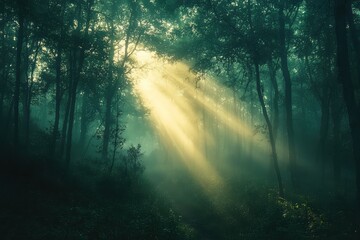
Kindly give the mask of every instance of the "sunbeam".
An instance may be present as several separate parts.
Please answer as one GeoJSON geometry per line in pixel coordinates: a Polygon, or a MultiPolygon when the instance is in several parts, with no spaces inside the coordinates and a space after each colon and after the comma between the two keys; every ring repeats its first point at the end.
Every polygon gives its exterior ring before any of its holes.
{"type": "Polygon", "coordinates": [[[233,97],[231,90],[222,85],[215,79],[211,77],[200,78],[192,72],[187,64],[182,62],[169,62],[156,57],[152,52],[142,51],[136,54],[136,59],[143,68],[133,73],[133,79],[136,79],[135,90],[141,101],[150,111],[149,119],[159,138],[160,145],[164,146],[171,155],[172,160],[179,160],[201,187],[203,191],[219,210],[222,201],[218,199],[226,196],[226,181],[229,177],[229,171],[235,171],[232,164],[227,164],[229,160],[241,160],[240,148],[253,148],[253,160],[268,167],[264,159],[270,161],[268,142],[254,137],[254,130],[238,115],[241,110],[233,97]]]}
{"type": "MultiPolygon", "coordinates": [[[[209,187],[211,186],[217,189],[223,188],[222,180],[214,167],[208,162],[202,149],[201,139],[204,135],[199,127],[197,123],[198,119],[198,114],[195,109],[185,97],[182,90],[175,82],[170,79],[164,78],[163,73],[165,66],[160,66],[146,71],[142,78],[138,78],[137,91],[142,100],[151,111],[150,117],[152,122],[159,132],[161,139],[167,146],[171,146],[179,157],[187,167],[192,174],[207,191],[212,191],[209,187]]],[[[213,141],[211,136],[207,136],[209,141],[213,141]]],[[[177,67],[170,64],[165,67],[177,67]]]]}

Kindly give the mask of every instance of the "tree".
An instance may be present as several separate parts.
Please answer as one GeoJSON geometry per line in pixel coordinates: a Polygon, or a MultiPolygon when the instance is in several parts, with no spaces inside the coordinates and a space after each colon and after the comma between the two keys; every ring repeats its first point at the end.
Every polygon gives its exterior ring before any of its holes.
{"type": "Polygon", "coordinates": [[[132,54],[135,52],[140,40],[144,33],[144,26],[142,26],[141,17],[141,5],[135,1],[130,1],[126,4],[121,4],[114,0],[108,2],[104,11],[107,18],[107,29],[109,38],[108,49],[108,75],[105,90],[105,103],[104,126],[102,149],[102,158],[107,161],[108,157],[108,150],[109,146],[111,129],[114,123],[112,109],[116,95],[121,94],[121,87],[126,78],[126,75],[129,68],[128,63],[132,54]],[[118,60],[115,59],[115,55],[116,51],[121,52],[121,56],[117,56],[118,60]],[[119,15],[120,10],[125,10],[122,15],[119,15]],[[117,24],[122,24],[127,27],[121,27],[117,24]],[[122,49],[115,48],[121,46],[122,49]]]}
{"type": "Polygon", "coordinates": [[[62,84],[62,57],[65,46],[64,47],[63,39],[65,38],[64,19],[65,9],[65,5],[66,1],[62,1],[61,4],[55,6],[54,12],[55,10],[58,14],[56,17],[57,20],[56,29],[54,36],[57,40],[55,40],[56,48],[55,70],[56,74],[55,79],[55,109],[54,122],[52,130],[52,134],[51,141],[49,146],[49,150],[50,156],[54,157],[56,150],[56,143],[59,136],[59,130],[60,114],[61,102],[63,93],[62,84]]]}
{"type": "Polygon", "coordinates": [[[0,47],[1,51],[0,66],[1,73],[0,82],[0,126],[0,132],[3,137],[2,141],[5,143],[8,138],[9,131],[10,127],[10,122],[12,118],[13,112],[13,105],[14,101],[12,89],[12,83],[16,81],[14,81],[14,67],[12,67],[16,65],[16,38],[14,38],[16,31],[18,27],[16,20],[15,22],[16,15],[14,12],[14,6],[8,1],[2,1],[0,6],[1,10],[0,33],[1,43],[0,47]]]}
{"type": "Polygon", "coordinates": [[[16,50],[17,48],[16,57],[16,67],[15,65],[16,71],[15,69],[16,75],[15,83],[14,98],[14,147],[17,148],[19,144],[19,111],[20,97],[21,75],[21,68],[23,44],[24,34],[25,28],[24,30],[25,13],[27,8],[28,2],[27,0],[17,0],[18,20],[19,28],[18,26],[17,39],[17,43],[16,50]]]}
{"type": "Polygon", "coordinates": [[[281,69],[283,76],[285,88],[285,103],[286,117],[287,139],[289,159],[292,185],[296,186],[297,168],[296,163],[296,152],[294,131],[293,120],[293,115],[292,92],[292,83],[288,65],[288,56],[287,45],[286,30],[285,26],[286,22],[284,11],[285,11],[285,6],[286,0],[279,0],[278,12],[279,32],[279,53],[281,69]]]}
{"type": "Polygon", "coordinates": [[[356,181],[358,203],[360,208],[360,108],[355,95],[355,90],[351,74],[349,58],[349,49],[347,35],[347,1],[335,0],[334,10],[335,16],[335,31],[337,43],[337,47],[336,51],[337,57],[337,67],[338,73],[337,78],[339,82],[342,86],[343,95],[347,111],[349,124],[350,129],[355,163],[356,181]]]}
{"type": "Polygon", "coordinates": [[[71,157],[72,142],[75,113],[76,100],[78,83],[79,83],[81,77],[81,73],[83,65],[85,58],[85,50],[89,48],[87,41],[90,27],[90,23],[92,16],[92,8],[95,0],[90,0],[85,3],[85,12],[86,16],[84,25],[84,32],[82,37],[80,32],[82,29],[84,20],[81,16],[82,12],[82,3],[80,2],[77,3],[77,17],[78,23],[74,31],[72,46],[70,50],[70,74],[69,97],[70,101],[68,130],[67,131],[66,156],[66,170],[69,166],[71,157]]]}
{"type": "MultiPolygon", "coordinates": [[[[283,185],[279,167],[273,128],[268,112],[265,106],[263,84],[261,84],[260,71],[260,66],[264,64],[268,61],[272,61],[273,49],[275,49],[275,40],[268,38],[275,36],[275,30],[271,22],[274,16],[270,8],[266,8],[265,15],[263,13],[262,5],[256,4],[249,0],[245,2],[234,3],[230,1],[207,1],[198,4],[199,8],[196,8],[196,13],[191,12],[195,17],[187,19],[184,17],[181,23],[177,23],[185,32],[180,33],[178,37],[192,35],[196,40],[189,38],[182,39],[178,42],[181,47],[175,52],[182,52],[184,58],[188,59],[190,58],[194,61],[195,69],[211,71],[216,65],[220,63],[236,65],[247,65],[255,69],[256,90],[258,97],[262,114],[265,121],[268,137],[270,142],[272,155],[271,157],[279,189],[279,196],[284,197],[283,185]],[[262,21],[252,21],[255,19],[262,19],[262,21]]],[[[237,80],[241,82],[239,75],[237,80]]]]}

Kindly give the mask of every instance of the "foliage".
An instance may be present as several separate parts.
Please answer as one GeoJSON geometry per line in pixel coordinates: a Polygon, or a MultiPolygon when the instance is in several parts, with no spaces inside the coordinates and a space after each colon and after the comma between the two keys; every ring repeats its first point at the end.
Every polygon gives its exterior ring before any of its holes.
{"type": "Polygon", "coordinates": [[[118,188],[120,179],[118,175],[107,177],[106,183],[95,165],[91,168],[87,165],[75,165],[71,174],[64,178],[57,170],[57,166],[50,168],[45,172],[40,170],[41,163],[34,165],[39,160],[35,157],[25,165],[10,166],[2,163],[0,175],[1,184],[0,193],[3,197],[0,201],[0,220],[2,224],[0,228],[1,238],[5,240],[10,239],[130,239],[193,239],[191,235],[191,228],[184,223],[176,212],[169,207],[165,201],[161,200],[145,182],[130,186],[122,184],[122,189],[118,188]],[[109,190],[113,191],[117,188],[122,192],[109,194],[109,190]],[[109,189],[100,189],[105,187],[109,189]]]}
{"type": "MultiPolygon", "coordinates": [[[[356,239],[357,226],[354,199],[355,179],[360,179],[359,114],[360,46],[358,33],[360,12],[358,1],[242,0],[123,0],[1,0],[0,8],[0,239],[286,239],[356,239]],[[132,72],[137,69],[137,50],[148,51],[157,58],[160,75],[143,77],[163,78],[167,74],[169,82],[149,93],[153,98],[159,95],[170,96],[187,115],[182,119],[174,113],[162,113],[191,127],[178,128],[164,134],[160,123],[156,128],[151,113],[137,97],[132,72]],[[284,146],[289,146],[290,153],[298,152],[298,164],[294,178],[307,187],[300,195],[289,193],[280,199],[273,189],[272,178],[263,170],[267,164],[267,144],[253,139],[268,132],[274,125],[273,158],[279,156],[279,168],[286,188],[290,189],[286,171],[287,160],[283,153],[284,146]],[[185,64],[193,71],[196,90],[191,98],[187,98],[185,91],[188,79],[162,72],[160,57],[185,64]],[[149,141],[157,156],[146,168],[161,169],[162,173],[148,178],[144,176],[147,145],[143,141],[149,141]],[[207,172],[218,175],[225,189],[212,190],[216,185],[199,183],[196,178],[207,172]],[[341,192],[344,196],[341,201],[332,203],[333,197],[312,194],[314,185],[321,186],[322,191],[341,192]],[[259,179],[255,184],[247,180],[236,182],[241,170],[259,179]],[[140,144],[123,149],[126,134],[140,144]],[[284,141],[285,130],[293,136],[290,125],[295,125],[295,141],[284,141]],[[190,99],[196,106],[194,114],[182,104],[190,99]],[[175,152],[187,157],[180,168],[175,152]],[[165,189],[172,194],[165,200],[158,196],[165,189]],[[261,113],[267,111],[270,118],[265,126],[261,113]],[[189,154],[182,154],[181,143],[190,147],[189,154]],[[255,91],[259,94],[260,103],[255,100],[255,91]],[[183,142],[176,142],[175,131],[183,142]],[[132,129],[127,129],[127,121],[132,123],[132,129]],[[165,165],[164,161],[172,162],[175,166],[165,165]],[[285,121],[284,106],[289,114],[285,121]],[[197,135],[200,141],[190,138],[197,135]]],[[[360,197],[360,184],[358,180],[357,190],[360,197]]]]}
{"type": "Polygon", "coordinates": [[[136,181],[143,172],[144,171],[144,167],[142,163],[141,162],[141,157],[143,154],[141,151],[141,146],[139,143],[136,147],[132,145],[127,149],[127,154],[123,157],[122,162],[119,168],[119,170],[124,178],[128,180],[129,181],[136,181]]]}

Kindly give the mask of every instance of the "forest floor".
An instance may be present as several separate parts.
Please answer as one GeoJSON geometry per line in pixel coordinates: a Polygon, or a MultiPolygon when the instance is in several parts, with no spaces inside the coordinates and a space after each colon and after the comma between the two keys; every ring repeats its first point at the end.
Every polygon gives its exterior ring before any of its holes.
{"type": "Polygon", "coordinates": [[[356,216],[349,201],[329,195],[316,198],[303,194],[297,195],[288,193],[289,199],[278,199],[275,190],[254,181],[237,182],[228,180],[227,184],[231,194],[221,199],[221,207],[211,199],[187,175],[173,175],[172,180],[160,175],[156,176],[146,175],[134,183],[125,182],[116,175],[110,176],[99,175],[93,168],[79,164],[74,165],[72,173],[65,177],[60,174],[56,167],[45,168],[41,167],[46,159],[36,161],[28,159],[13,161],[9,159],[0,165],[0,239],[6,240],[59,239],[202,239],[226,239],[358,239],[354,222],[356,216]]]}
{"type": "Polygon", "coordinates": [[[123,184],[116,176],[112,177],[100,175],[92,169],[82,165],[74,166],[74,171],[64,178],[55,168],[44,169],[40,167],[40,162],[29,164],[30,159],[23,159],[19,162],[3,161],[0,168],[0,240],[67,239],[81,240],[86,239],[190,239],[191,228],[182,223],[168,205],[160,198],[154,195],[149,186],[143,181],[123,184]]]}

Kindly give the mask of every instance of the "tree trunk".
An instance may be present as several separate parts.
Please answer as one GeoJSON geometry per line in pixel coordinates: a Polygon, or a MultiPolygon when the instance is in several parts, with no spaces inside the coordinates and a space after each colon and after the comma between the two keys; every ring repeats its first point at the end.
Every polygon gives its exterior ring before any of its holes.
{"type": "Polygon", "coordinates": [[[54,123],[51,140],[50,147],[50,156],[53,157],[56,151],[56,141],[58,137],[59,133],[59,123],[60,117],[61,95],[61,72],[62,50],[60,40],[58,43],[57,50],[57,54],[55,62],[56,74],[56,84],[55,89],[56,87],[55,106],[55,114],[54,123]]]}
{"type": "MultiPolygon", "coordinates": [[[[73,77],[71,90],[69,93],[71,96],[70,106],[69,113],[69,118],[67,134],[66,146],[65,165],[66,170],[68,170],[70,162],[71,157],[72,141],[72,134],[74,122],[75,113],[76,97],[78,81],[79,81],[77,74],[73,73],[73,77]]],[[[73,64],[75,65],[76,63],[76,56],[74,56],[74,60],[73,64]]],[[[75,67],[74,71],[76,71],[76,66],[73,66],[75,67]]]]}
{"type": "MultiPolygon", "coordinates": [[[[320,135],[318,147],[319,154],[318,154],[321,165],[322,177],[322,181],[324,181],[325,170],[326,160],[327,145],[328,135],[329,125],[330,113],[330,109],[328,95],[327,97],[326,94],[322,96],[321,105],[321,111],[320,132],[319,136],[320,135]]],[[[326,91],[328,90],[323,90],[326,91]]]]}
{"type": "MultiPolygon", "coordinates": [[[[63,157],[65,149],[66,140],[66,136],[68,124],[69,115],[71,102],[71,98],[70,89],[69,90],[68,97],[65,111],[65,115],[63,121],[62,127],[61,140],[60,151],[59,158],[61,159],[63,157]]],[[[69,89],[72,84],[73,83],[69,83],[69,89]]]]}
{"type": "Polygon", "coordinates": [[[346,1],[340,0],[335,0],[335,26],[337,45],[337,58],[338,76],[338,80],[342,85],[343,94],[346,106],[351,133],[353,150],[355,162],[356,181],[358,205],[360,211],[360,111],[355,95],[354,90],[354,86],[351,77],[349,57],[347,37],[346,10],[346,1]]]}
{"type": "MultiPolygon", "coordinates": [[[[24,132],[23,138],[24,146],[24,152],[28,151],[27,150],[26,141],[27,130],[26,128],[28,119],[27,118],[29,114],[29,109],[27,108],[28,104],[29,90],[29,75],[28,71],[30,64],[30,53],[34,47],[34,43],[33,41],[30,45],[29,42],[29,37],[26,33],[23,40],[23,45],[26,46],[23,50],[22,62],[21,71],[22,72],[21,77],[21,95],[22,93],[21,100],[22,100],[23,120],[22,125],[23,123],[23,131],[21,132],[24,132]]],[[[27,29],[27,26],[23,27],[27,29]]]]}
{"type": "Polygon", "coordinates": [[[105,109],[104,132],[103,137],[102,154],[102,158],[104,161],[108,160],[108,150],[110,138],[110,131],[112,123],[112,110],[111,112],[114,93],[115,93],[114,88],[115,86],[113,77],[114,63],[113,61],[115,52],[114,40],[115,34],[115,29],[113,21],[114,21],[114,12],[112,12],[112,15],[110,25],[110,49],[109,56],[108,77],[108,81],[106,90],[105,95],[105,109]]]}
{"type": "MultiPolygon", "coordinates": [[[[71,96],[69,115],[69,119],[67,136],[66,149],[65,170],[67,171],[69,168],[71,158],[72,144],[72,135],[75,116],[76,99],[78,82],[79,82],[81,76],[81,72],[83,65],[85,57],[85,47],[82,41],[81,43],[77,38],[74,43],[72,55],[72,61],[71,65],[73,69],[71,74],[72,82],[71,91],[68,92],[71,96]]],[[[87,14],[86,22],[84,32],[83,38],[87,39],[88,35],[88,31],[90,26],[91,13],[91,9],[94,2],[95,1],[91,0],[87,3],[86,15],[87,14]]],[[[78,8],[78,13],[79,19],[78,23],[77,34],[79,34],[82,27],[81,14],[81,3],[79,3],[78,8]]]]}
{"type": "Polygon", "coordinates": [[[109,170],[109,175],[111,174],[113,169],[116,158],[117,149],[120,144],[121,144],[121,140],[119,137],[120,131],[120,127],[119,123],[120,117],[119,100],[119,96],[116,100],[116,120],[115,129],[114,142],[114,146],[112,155],[112,159],[111,164],[109,170]]]}
{"type": "MultiPolygon", "coordinates": [[[[85,144],[86,136],[88,131],[89,119],[87,112],[88,112],[87,106],[89,105],[87,104],[88,98],[88,93],[89,92],[85,91],[82,98],[81,113],[80,129],[79,146],[82,150],[85,146],[85,144]]],[[[80,152],[82,152],[81,150],[80,152]]]]}
{"type": "Polygon", "coordinates": [[[281,175],[278,163],[278,159],[277,155],[275,139],[274,138],[272,125],[269,117],[267,111],[264,100],[263,93],[261,89],[260,74],[259,69],[259,65],[255,60],[256,88],[257,92],[260,103],[262,110],[263,115],[265,119],[268,131],[270,143],[271,144],[272,156],[272,160],[277,179],[279,191],[279,196],[283,198],[284,197],[284,193],[281,175]]]}
{"type": "MultiPolygon", "coordinates": [[[[250,126],[254,126],[255,113],[254,104],[254,95],[253,86],[251,86],[250,89],[250,126]]],[[[252,160],[254,156],[253,157],[253,152],[254,146],[255,136],[254,138],[255,133],[252,133],[249,140],[249,153],[248,151],[249,159],[251,159],[252,160]]],[[[253,71],[251,67],[249,65],[248,69],[249,73],[249,81],[253,81],[253,71]]]]}
{"type": "Polygon", "coordinates": [[[72,71],[71,78],[73,78],[71,82],[72,84],[69,94],[71,95],[70,107],[69,112],[69,118],[67,135],[66,148],[66,158],[65,162],[66,166],[66,171],[69,167],[71,157],[72,143],[73,130],[75,115],[76,101],[77,89],[78,83],[80,79],[80,75],[84,59],[84,48],[78,49],[76,47],[73,52],[73,61],[72,63],[73,67],[72,71]]]}
{"type": "MultiPolygon", "coordinates": [[[[6,61],[7,61],[5,48],[6,46],[5,41],[6,43],[5,26],[6,26],[5,21],[5,3],[3,0],[1,3],[1,10],[2,20],[0,23],[2,27],[0,32],[4,33],[1,36],[1,56],[2,66],[0,66],[1,71],[0,88],[0,133],[3,139],[7,130],[6,128],[5,130],[5,123],[4,119],[5,119],[4,109],[5,93],[7,86],[8,76],[7,71],[8,65],[6,61]]],[[[4,139],[0,141],[0,145],[2,141],[7,141],[4,139]]]]}
{"type": "Polygon", "coordinates": [[[334,98],[334,94],[331,109],[331,114],[333,125],[333,140],[332,151],[333,173],[335,190],[338,192],[340,189],[341,171],[342,165],[340,151],[341,147],[341,141],[340,136],[342,117],[341,105],[340,103],[341,101],[338,96],[334,98]]]}
{"type": "Polygon", "coordinates": [[[271,83],[274,91],[273,102],[272,107],[273,105],[273,133],[275,142],[276,142],[278,130],[279,122],[279,89],[276,77],[276,70],[273,64],[272,60],[270,60],[267,64],[270,76],[271,83]]]}
{"type": "Polygon", "coordinates": [[[22,6],[20,5],[22,4],[20,0],[18,0],[19,7],[18,20],[19,26],[17,36],[17,41],[16,62],[15,70],[16,76],[15,82],[14,99],[14,144],[15,150],[18,146],[19,142],[19,109],[20,95],[21,73],[21,59],[23,43],[24,33],[24,11],[22,6]]]}
{"type": "Polygon", "coordinates": [[[352,8],[352,2],[348,0],[346,5],[347,7],[347,21],[349,25],[350,34],[352,45],[355,51],[356,65],[357,66],[358,82],[357,84],[360,85],[360,45],[357,29],[354,20],[352,8]]]}
{"type": "MultiPolygon", "coordinates": [[[[64,27],[61,26],[59,40],[58,38],[57,47],[57,53],[55,61],[55,69],[56,73],[55,82],[55,109],[54,124],[53,126],[51,140],[49,148],[49,154],[52,159],[55,156],[57,139],[59,136],[60,108],[61,108],[62,93],[61,84],[61,74],[62,54],[63,50],[62,41],[64,34],[64,27]]],[[[60,22],[60,24],[63,24],[64,20],[64,6],[65,2],[63,1],[61,5],[60,22]]]]}
{"type": "Polygon", "coordinates": [[[105,105],[106,103],[105,109],[105,113],[104,130],[103,139],[102,154],[102,158],[104,161],[107,160],[108,156],[108,148],[110,139],[110,135],[111,119],[111,113],[112,97],[110,92],[107,92],[106,96],[105,105]]]}
{"type": "Polygon", "coordinates": [[[296,186],[296,179],[297,173],[296,160],[297,162],[296,155],[295,143],[293,123],[292,100],[292,86],[290,74],[288,67],[287,50],[286,46],[285,25],[284,4],[285,6],[284,0],[281,0],[279,8],[279,46],[281,69],[283,75],[285,86],[285,99],[286,119],[286,123],[288,142],[288,149],[291,179],[293,186],[296,186]]]}
{"type": "Polygon", "coordinates": [[[40,43],[37,39],[35,53],[34,57],[32,61],[31,68],[30,76],[28,78],[27,76],[26,88],[26,92],[24,97],[26,97],[24,107],[23,105],[24,111],[24,119],[25,125],[24,123],[25,135],[25,148],[27,149],[29,144],[30,132],[30,126],[31,110],[32,92],[34,80],[34,75],[37,64],[38,52],[39,54],[40,47],[40,43]]]}

